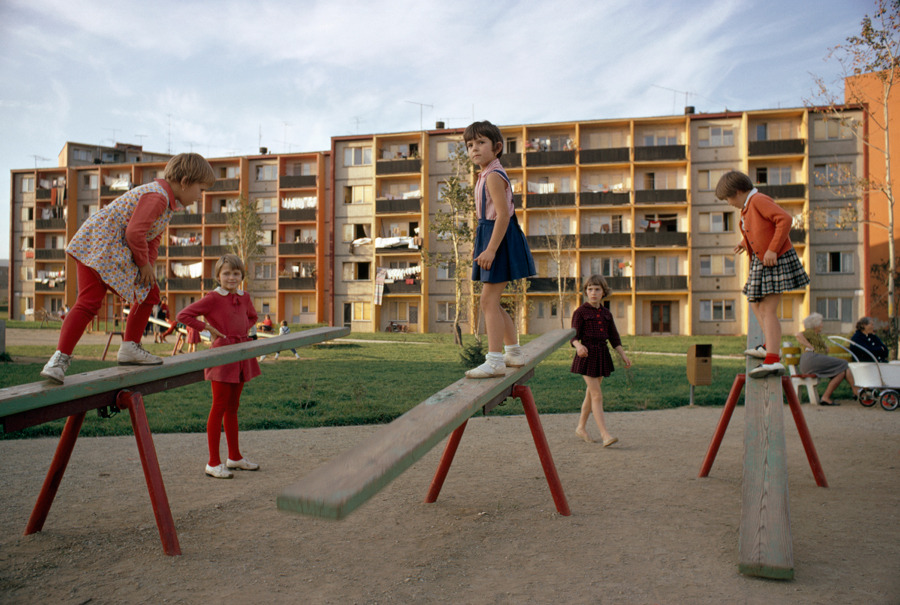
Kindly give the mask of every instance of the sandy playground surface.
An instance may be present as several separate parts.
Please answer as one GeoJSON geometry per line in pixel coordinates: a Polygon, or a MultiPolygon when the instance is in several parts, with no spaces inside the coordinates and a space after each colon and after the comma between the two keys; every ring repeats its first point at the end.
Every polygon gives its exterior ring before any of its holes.
{"type": "Polygon", "coordinates": [[[699,408],[608,414],[608,423],[621,442],[605,449],[574,437],[574,415],[548,415],[541,418],[573,514],[567,518],[556,513],[524,416],[476,418],[470,422],[438,502],[422,503],[443,447],[439,446],[347,519],[335,522],[280,512],[274,502],[280,489],[378,429],[372,426],[242,433],[242,450],[263,468],[225,481],[204,476],[206,448],[204,435],[157,435],[155,441],[183,555],[172,558],[163,554],[133,437],[80,438],[42,533],[22,535],[56,445],[56,439],[1,441],[0,451],[0,603],[618,603],[900,604],[900,414],[846,402],[839,408],[803,406],[830,488],[817,488],[791,417],[785,409],[795,581],[778,581],[742,576],[737,569],[744,408],[737,408],[709,478],[696,478],[722,408],[699,408]]]}

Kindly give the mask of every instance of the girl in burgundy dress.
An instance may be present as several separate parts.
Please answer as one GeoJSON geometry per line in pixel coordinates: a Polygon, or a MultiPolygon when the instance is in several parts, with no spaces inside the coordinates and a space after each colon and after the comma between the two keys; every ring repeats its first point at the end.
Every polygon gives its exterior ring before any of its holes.
{"type": "Polygon", "coordinates": [[[586,302],[573,313],[572,326],[576,331],[575,337],[570,341],[577,351],[572,364],[571,372],[583,375],[586,385],[586,392],[575,434],[589,443],[594,442],[587,432],[586,423],[592,411],[600,432],[603,446],[607,447],[619,441],[609,433],[604,420],[603,401],[601,386],[602,379],[610,375],[614,369],[612,360],[607,344],[609,340],[627,369],[632,365],[624,350],[611,312],[601,304],[602,299],[609,295],[610,289],[605,279],[598,275],[593,275],[585,282],[584,291],[586,302]]]}

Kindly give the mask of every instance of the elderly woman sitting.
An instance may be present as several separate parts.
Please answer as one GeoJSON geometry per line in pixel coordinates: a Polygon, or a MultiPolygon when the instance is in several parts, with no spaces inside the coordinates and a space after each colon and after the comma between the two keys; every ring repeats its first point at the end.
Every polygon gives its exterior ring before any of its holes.
{"type": "Polygon", "coordinates": [[[856,323],[856,331],[851,338],[853,345],[851,349],[860,362],[869,362],[873,361],[884,362],[888,362],[888,348],[874,332],[875,328],[874,320],[869,317],[863,317],[856,323]]]}
{"type": "Polygon", "coordinates": [[[848,368],[848,362],[844,360],[827,355],[828,348],[825,339],[821,334],[823,322],[823,316],[818,313],[813,313],[803,320],[805,330],[795,336],[804,350],[801,356],[799,364],[800,372],[806,374],[814,374],[821,377],[830,379],[825,391],[819,402],[820,405],[840,405],[832,400],[831,396],[842,380],[846,379],[850,385],[855,397],[858,396],[858,390],[854,384],[852,375],[848,368]]]}

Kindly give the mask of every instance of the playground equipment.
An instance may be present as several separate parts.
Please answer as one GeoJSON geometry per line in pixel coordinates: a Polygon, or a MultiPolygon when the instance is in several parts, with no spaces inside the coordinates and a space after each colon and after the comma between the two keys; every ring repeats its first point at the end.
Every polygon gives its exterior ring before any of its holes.
{"type": "Polygon", "coordinates": [[[349,335],[350,329],[342,327],[324,327],[292,333],[276,339],[257,340],[165,359],[161,366],[121,366],[67,376],[64,385],[55,385],[45,381],[0,389],[0,419],[4,432],[12,432],[61,418],[68,417],[47,475],[25,531],[25,536],[41,530],[60,484],[86,414],[90,410],[106,410],[111,406],[129,411],[154,513],[165,553],[169,555],[181,555],[173,521],[144,407],[143,396],[204,380],[204,369],[287,349],[305,346],[349,335]]]}
{"type": "Polygon", "coordinates": [[[851,350],[852,340],[839,336],[828,337],[838,346],[849,354],[854,361],[849,364],[849,368],[853,376],[855,385],[860,388],[859,403],[866,407],[872,407],[878,402],[884,410],[892,411],[900,407],[900,361],[894,361],[887,363],[879,362],[871,352],[860,347],[855,347],[851,350]],[[854,351],[863,351],[871,358],[871,362],[867,359],[861,360],[854,351]],[[846,347],[839,343],[846,343],[846,347]]]}

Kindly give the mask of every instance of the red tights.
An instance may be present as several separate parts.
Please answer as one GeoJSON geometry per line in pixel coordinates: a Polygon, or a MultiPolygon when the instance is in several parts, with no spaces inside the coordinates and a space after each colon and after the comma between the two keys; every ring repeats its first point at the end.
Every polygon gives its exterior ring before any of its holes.
{"type": "Polygon", "coordinates": [[[242,459],[239,448],[238,437],[238,422],[237,415],[243,383],[230,383],[215,381],[210,381],[212,392],[212,405],[207,424],[207,433],[209,449],[209,465],[214,467],[221,464],[219,453],[222,426],[224,426],[228,450],[228,458],[236,461],[242,459]]]}

